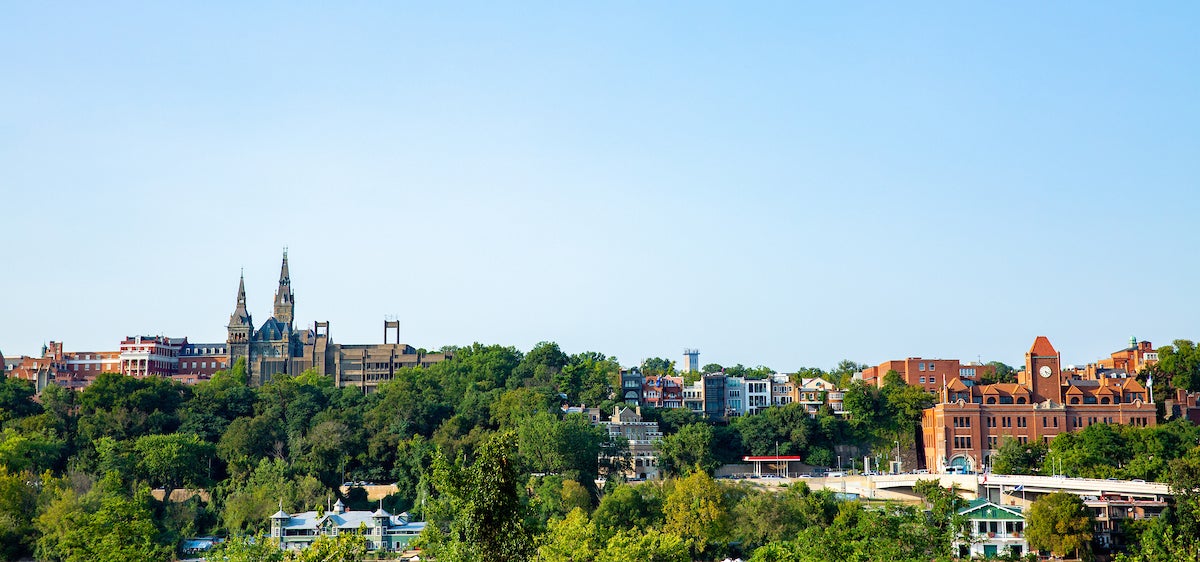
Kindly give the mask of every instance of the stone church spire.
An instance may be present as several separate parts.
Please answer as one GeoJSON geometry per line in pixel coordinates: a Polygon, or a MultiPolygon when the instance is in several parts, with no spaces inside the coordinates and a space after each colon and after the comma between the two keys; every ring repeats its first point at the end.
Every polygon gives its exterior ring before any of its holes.
{"type": "Polygon", "coordinates": [[[244,346],[249,340],[253,330],[252,319],[247,310],[246,303],[246,295],[244,285],[244,273],[239,279],[239,284],[236,307],[230,318],[227,328],[228,334],[227,343],[236,347],[239,345],[244,346]]]}
{"type": "Polygon", "coordinates": [[[290,276],[288,264],[287,249],[284,248],[279,284],[275,298],[274,305],[274,316],[276,320],[289,326],[292,325],[294,317],[294,296],[291,289],[290,282],[290,276]]]}

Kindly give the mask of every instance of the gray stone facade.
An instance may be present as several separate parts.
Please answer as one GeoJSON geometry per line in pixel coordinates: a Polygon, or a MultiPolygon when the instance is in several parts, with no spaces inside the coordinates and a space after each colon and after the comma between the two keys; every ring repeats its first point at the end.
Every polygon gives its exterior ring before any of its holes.
{"type": "Polygon", "coordinates": [[[236,307],[227,326],[227,341],[231,364],[242,358],[246,358],[251,384],[260,385],[279,375],[297,375],[311,368],[322,374],[332,376],[338,385],[359,387],[365,392],[373,392],[379,384],[391,380],[398,368],[426,366],[445,360],[449,355],[441,353],[423,353],[409,345],[399,343],[399,322],[385,322],[384,344],[337,344],[330,339],[329,322],[314,322],[312,329],[297,329],[294,324],[295,312],[295,296],[292,290],[287,254],[285,250],[277,289],[273,304],[273,315],[256,329],[247,309],[244,278],[239,283],[236,307]],[[392,333],[395,339],[389,342],[392,333]]]}

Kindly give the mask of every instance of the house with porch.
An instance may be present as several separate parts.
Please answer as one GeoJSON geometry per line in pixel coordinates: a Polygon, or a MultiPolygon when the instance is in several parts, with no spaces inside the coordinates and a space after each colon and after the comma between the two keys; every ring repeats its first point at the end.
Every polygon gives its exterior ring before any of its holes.
{"type": "Polygon", "coordinates": [[[290,515],[281,509],[271,517],[271,537],[278,541],[282,550],[297,550],[306,548],[321,535],[333,537],[343,534],[360,534],[366,538],[368,550],[373,551],[400,552],[408,549],[408,544],[423,531],[426,522],[411,522],[407,513],[392,515],[381,507],[375,511],[348,511],[339,499],[330,512],[309,511],[290,515]]]}
{"type": "Polygon", "coordinates": [[[1013,506],[1003,506],[981,498],[972,501],[957,513],[967,519],[970,542],[956,541],[953,546],[956,553],[962,559],[977,558],[993,558],[1004,555],[1010,552],[1019,557],[1028,552],[1028,544],[1024,534],[1025,520],[1020,508],[1013,506]]]}

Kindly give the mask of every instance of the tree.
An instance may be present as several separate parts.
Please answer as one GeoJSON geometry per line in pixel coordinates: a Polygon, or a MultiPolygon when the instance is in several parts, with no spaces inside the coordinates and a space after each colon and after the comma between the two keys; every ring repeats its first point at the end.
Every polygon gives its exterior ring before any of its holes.
{"type": "MultiPolygon", "coordinates": [[[[34,474],[27,472],[10,472],[6,466],[0,465],[0,560],[18,560],[31,553],[31,548],[35,535],[31,519],[37,510],[38,493],[36,489],[27,483],[35,480],[34,474]]],[[[48,479],[48,472],[43,479],[48,479]]]]}
{"type": "Polygon", "coordinates": [[[693,552],[701,554],[724,542],[727,538],[729,523],[729,517],[723,501],[723,495],[718,485],[707,473],[697,471],[675,483],[675,487],[667,497],[664,507],[665,524],[663,530],[667,533],[675,534],[687,541],[693,552]]]}
{"type": "Polygon", "coordinates": [[[675,362],[670,360],[658,357],[653,357],[644,360],[641,365],[642,373],[648,376],[655,375],[661,375],[666,376],[675,374],[675,362]]]}
{"type": "Polygon", "coordinates": [[[1195,447],[1183,457],[1169,462],[1170,468],[1167,472],[1168,483],[1175,500],[1177,526],[1184,537],[1200,537],[1200,447],[1195,447]]]}
{"type": "Polygon", "coordinates": [[[214,455],[214,447],[209,443],[202,441],[195,435],[175,434],[141,436],[135,441],[133,449],[137,454],[137,472],[152,485],[164,488],[165,497],[169,497],[172,491],[182,485],[201,487],[207,485],[209,464],[214,455]]]}
{"type": "Polygon", "coordinates": [[[365,531],[364,527],[360,524],[359,534],[351,533],[340,533],[336,536],[323,535],[314,540],[307,548],[288,552],[285,558],[288,562],[360,562],[367,553],[367,540],[361,533],[365,531]]]}
{"type": "Polygon", "coordinates": [[[604,495],[592,517],[600,540],[606,541],[621,530],[638,529],[648,529],[660,523],[662,515],[661,504],[656,498],[643,495],[643,490],[649,490],[650,486],[632,486],[625,484],[620,484],[604,495]]]}
{"type": "Polygon", "coordinates": [[[258,535],[234,535],[216,546],[205,555],[206,559],[228,562],[284,562],[284,551],[280,549],[278,541],[260,532],[258,535]]]}
{"type": "Polygon", "coordinates": [[[44,511],[37,517],[35,525],[41,534],[37,549],[39,558],[68,562],[122,562],[130,560],[165,561],[172,559],[173,547],[156,542],[159,535],[150,506],[150,492],[148,488],[140,488],[130,497],[114,474],[110,474],[89,492],[81,497],[68,487],[60,489],[44,511]]]}
{"type": "Polygon", "coordinates": [[[1063,492],[1056,492],[1044,496],[1033,502],[1029,509],[1026,519],[1026,536],[1031,549],[1047,550],[1061,557],[1073,553],[1085,560],[1091,560],[1091,542],[1093,534],[1093,519],[1085,504],[1077,495],[1063,492]]]}
{"type": "MultiPolygon", "coordinates": [[[[12,419],[17,419],[38,414],[42,411],[42,406],[32,399],[36,390],[32,381],[8,377],[0,370],[0,424],[12,419]]],[[[0,368],[4,367],[0,361],[0,368]]]]}
{"type": "Polygon", "coordinates": [[[15,429],[9,428],[0,432],[0,466],[4,466],[13,471],[24,471],[37,472],[54,468],[58,465],[66,448],[66,444],[60,439],[31,432],[21,432],[15,429]]]}
{"type": "Polygon", "coordinates": [[[1157,365],[1157,371],[1167,377],[1171,387],[1195,392],[1200,390],[1200,348],[1190,340],[1173,340],[1173,345],[1163,345],[1157,350],[1159,358],[1157,365]]]}
{"type": "Polygon", "coordinates": [[[602,543],[597,538],[595,526],[589,519],[585,511],[580,508],[574,508],[562,519],[551,521],[541,545],[538,549],[539,558],[546,562],[590,562],[594,560],[602,543]]]}
{"type": "Polygon", "coordinates": [[[225,528],[234,533],[265,530],[270,514],[279,509],[279,502],[283,502],[284,509],[298,511],[324,505],[328,490],[312,475],[290,475],[286,463],[280,459],[261,459],[254,469],[243,478],[226,480],[217,489],[217,495],[224,498],[224,507],[220,514],[225,528]]]}
{"type": "Polygon", "coordinates": [[[460,459],[452,464],[443,455],[434,460],[433,475],[434,488],[438,495],[430,509],[429,523],[415,544],[428,550],[430,557],[447,561],[522,561],[528,559],[533,550],[533,539],[524,525],[526,509],[520,497],[519,474],[512,453],[516,447],[516,435],[510,431],[487,438],[481,445],[478,456],[469,467],[460,459]]]}
{"type": "Polygon", "coordinates": [[[682,427],[676,434],[665,437],[658,442],[658,468],[667,475],[681,475],[693,470],[712,472],[717,465],[712,453],[713,432],[711,427],[704,423],[695,423],[682,427]]]}
{"type": "Polygon", "coordinates": [[[992,472],[1000,474],[1023,475],[1033,474],[1039,471],[1045,459],[1049,447],[1041,441],[1033,441],[1023,444],[1013,437],[1007,436],[1001,440],[997,453],[992,458],[992,472]]]}
{"type": "Polygon", "coordinates": [[[980,380],[981,384],[1007,383],[1016,383],[1016,369],[1000,361],[992,361],[985,364],[992,369],[984,369],[980,376],[980,380]]]}
{"type": "Polygon", "coordinates": [[[686,541],[678,536],[668,532],[662,533],[653,531],[645,532],[634,530],[621,532],[608,541],[597,558],[597,562],[625,562],[629,561],[664,562],[686,562],[691,560],[686,541]]]}

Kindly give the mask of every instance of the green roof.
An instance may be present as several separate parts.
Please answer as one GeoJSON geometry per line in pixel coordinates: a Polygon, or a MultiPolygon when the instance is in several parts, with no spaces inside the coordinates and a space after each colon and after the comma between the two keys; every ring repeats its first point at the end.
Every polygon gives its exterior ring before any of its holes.
{"type": "Polygon", "coordinates": [[[982,499],[971,500],[965,508],[961,509],[958,513],[967,517],[972,520],[1004,520],[1023,521],[1024,517],[1022,516],[1020,508],[1013,506],[1002,506],[981,498],[982,499]]]}

